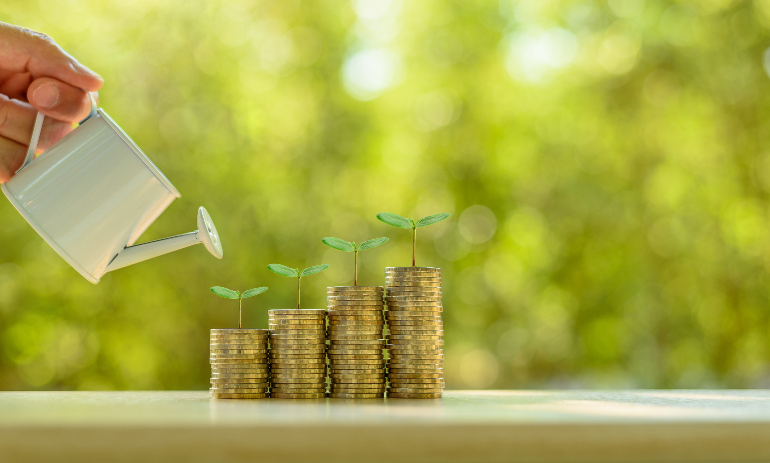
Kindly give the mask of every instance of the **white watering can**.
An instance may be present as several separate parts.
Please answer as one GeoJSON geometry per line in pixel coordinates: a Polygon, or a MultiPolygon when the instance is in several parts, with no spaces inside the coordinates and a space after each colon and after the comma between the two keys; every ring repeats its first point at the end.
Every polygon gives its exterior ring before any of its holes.
{"type": "Polygon", "coordinates": [[[34,229],[74,268],[95,285],[105,273],[201,242],[211,254],[221,260],[223,251],[216,228],[204,207],[198,209],[197,231],[139,245],[133,245],[141,235],[174,200],[181,196],[178,191],[128,136],[91,98],[91,114],[73,131],[35,159],[35,154],[44,117],[38,112],[26,160],[15,176],[1,186],[3,192],[34,229]]]}

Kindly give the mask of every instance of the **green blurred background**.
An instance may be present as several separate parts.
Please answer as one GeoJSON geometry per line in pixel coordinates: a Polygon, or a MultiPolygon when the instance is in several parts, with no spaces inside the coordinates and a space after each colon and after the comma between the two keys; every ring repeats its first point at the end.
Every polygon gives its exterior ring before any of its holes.
{"type": "Polygon", "coordinates": [[[108,274],[94,287],[51,250],[4,198],[0,209],[0,389],[204,389],[208,387],[208,330],[237,325],[237,303],[212,296],[208,288],[216,284],[240,290],[265,284],[271,290],[244,303],[244,326],[266,328],[268,309],[293,307],[295,284],[265,270],[273,262],[299,267],[329,262],[331,269],[304,281],[303,307],[324,308],[326,286],[352,284],[352,255],[327,249],[319,240],[328,235],[356,241],[388,235],[390,243],[362,254],[361,284],[382,285],[385,267],[410,264],[410,233],[378,223],[374,214],[385,210],[412,217],[451,211],[451,219],[418,232],[418,264],[443,268],[447,388],[602,387],[765,387],[770,384],[769,303],[770,100],[768,93],[770,1],[551,0],[511,1],[87,0],[3,0],[0,20],[44,32],[105,79],[100,104],[137,142],[182,193],[140,241],[193,231],[197,206],[207,207],[219,229],[227,257],[219,262],[198,246],[108,274]]]}

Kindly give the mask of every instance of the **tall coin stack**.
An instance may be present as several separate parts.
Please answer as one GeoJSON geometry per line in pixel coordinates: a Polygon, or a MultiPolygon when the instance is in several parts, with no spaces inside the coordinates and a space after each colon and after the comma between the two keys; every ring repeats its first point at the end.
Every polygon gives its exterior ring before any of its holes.
{"type": "Polygon", "coordinates": [[[272,382],[271,396],[275,398],[300,399],[325,398],[326,394],[326,367],[325,310],[282,309],[269,311],[271,376],[272,382]]]}
{"type": "Polygon", "coordinates": [[[383,353],[385,342],[383,335],[384,324],[383,315],[383,288],[379,286],[347,286],[345,287],[329,287],[327,291],[328,307],[328,326],[330,377],[330,397],[355,399],[376,398],[384,398],[385,386],[385,364],[383,353]]]}
{"type": "Polygon", "coordinates": [[[386,296],[388,335],[388,378],[389,382],[388,397],[397,398],[440,398],[444,387],[443,372],[443,326],[441,317],[442,307],[441,271],[437,268],[415,267],[387,267],[386,272],[386,296]]]}
{"type": "Polygon", "coordinates": [[[213,398],[224,399],[252,399],[269,397],[269,378],[270,374],[268,360],[268,330],[260,329],[211,329],[210,334],[210,360],[212,373],[210,390],[213,398]]]}

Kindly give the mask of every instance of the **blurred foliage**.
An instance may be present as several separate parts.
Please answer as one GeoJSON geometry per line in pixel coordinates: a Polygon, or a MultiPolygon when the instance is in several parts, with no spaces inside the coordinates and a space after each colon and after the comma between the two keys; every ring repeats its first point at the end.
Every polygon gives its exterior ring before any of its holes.
{"type": "Polygon", "coordinates": [[[0,389],[207,389],[208,329],[237,326],[235,306],[209,293],[213,284],[239,288],[268,285],[270,292],[244,303],[244,326],[266,328],[268,308],[292,308],[294,285],[266,270],[266,263],[281,262],[300,268],[323,261],[332,267],[303,286],[303,307],[325,308],[325,286],[352,283],[354,257],[322,246],[324,235],[357,241],[388,235],[392,241],[362,256],[361,284],[383,284],[384,267],[409,265],[411,235],[379,223],[374,215],[385,210],[412,217],[452,211],[450,220],[418,231],[418,264],[444,269],[446,377],[449,388],[570,387],[765,387],[769,381],[770,166],[768,100],[770,1],[688,0],[417,1],[181,0],[3,0],[0,19],[49,34],[71,54],[106,78],[100,104],[130,134],[182,193],[141,240],[149,240],[194,230],[197,206],[207,206],[224,240],[225,260],[215,260],[199,246],[110,273],[94,287],[59,258],[4,199],[0,209],[0,389]]]}

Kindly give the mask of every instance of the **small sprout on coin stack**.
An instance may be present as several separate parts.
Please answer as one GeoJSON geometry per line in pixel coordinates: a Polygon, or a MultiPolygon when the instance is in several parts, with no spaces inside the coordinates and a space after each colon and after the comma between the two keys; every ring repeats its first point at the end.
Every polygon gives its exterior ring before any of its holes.
{"type": "Polygon", "coordinates": [[[412,266],[416,266],[416,232],[417,228],[423,227],[437,223],[447,218],[452,214],[444,213],[430,215],[416,221],[410,218],[406,218],[393,213],[383,212],[376,215],[379,220],[389,225],[400,228],[411,229],[413,230],[413,247],[412,266]]]}
{"type": "Polygon", "coordinates": [[[211,292],[226,299],[239,300],[239,321],[238,328],[241,329],[242,303],[243,299],[252,297],[263,293],[268,290],[268,287],[261,287],[250,289],[241,293],[240,292],[219,286],[210,287],[211,292]]]}
{"type": "Polygon", "coordinates": [[[344,252],[354,252],[355,256],[354,261],[355,270],[354,275],[354,286],[357,286],[357,255],[359,251],[370,249],[378,246],[388,241],[387,237],[376,238],[365,241],[359,245],[356,245],[355,242],[350,242],[334,237],[325,237],[321,241],[328,246],[344,252]]]}
{"type": "Polygon", "coordinates": [[[301,271],[290,267],[279,264],[270,264],[266,267],[272,272],[282,276],[297,278],[298,284],[298,298],[297,309],[300,309],[300,285],[302,277],[309,276],[323,271],[330,266],[327,264],[323,264],[312,266],[301,271]]]}

